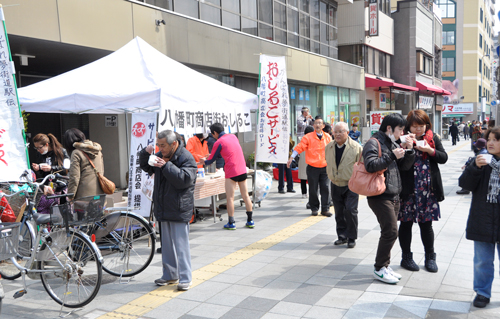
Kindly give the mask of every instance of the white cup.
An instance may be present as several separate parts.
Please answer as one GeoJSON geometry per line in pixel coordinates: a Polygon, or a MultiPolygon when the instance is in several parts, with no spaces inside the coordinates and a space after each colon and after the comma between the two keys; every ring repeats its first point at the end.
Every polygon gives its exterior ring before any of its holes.
{"type": "Polygon", "coordinates": [[[150,166],[154,166],[154,165],[156,162],[158,157],[156,155],[152,154],[151,154],[149,158],[148,163],[150,166]]]}
{"type": "Polygon", "coordinates": [[[491,163],[491,162],[493,155],[491,154],[481,154],[482,157],[486,160],[487,164],[491,163]]]}
{"type": "Polygon", "coordinates": [[[421,141],[416,141],[416,146],[420,147],[424,147],[425,145],[425,141],[423,140],[419,140],[421,141]]]}
{"type": "Polygon", "coordinates": [[[50,168],[50,165],[46,163],[40,163],[39,165],[40,169],[45,168],[50,168]]]}
{"type": "Polygon", "coordinates": [[[407,136],[406,135],[402,135],[401,137],[400,135],[400,139],[401,143],[406,143],[406,138],[407,136]]]}

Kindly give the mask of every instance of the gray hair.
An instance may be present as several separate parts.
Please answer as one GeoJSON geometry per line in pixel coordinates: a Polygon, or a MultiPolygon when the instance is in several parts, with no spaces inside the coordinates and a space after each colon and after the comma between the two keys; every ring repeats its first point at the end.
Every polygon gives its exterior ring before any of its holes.
{"type": "Polygon", "coordinates": [[[175,133],[171,130],[165,130],[160,132],[159,131],[157,139],[166,139],[167,143],[168,144],[170,145],[176,141],[177,141],[177,137],[175,133]]]}
{"type": "Polygon", "coordinates": [[[342,127],[342,129],[348,132],[349,131],[348,124],[344,122],[337,122],[334,127],[334,129],[337,127],[342,127]]]}

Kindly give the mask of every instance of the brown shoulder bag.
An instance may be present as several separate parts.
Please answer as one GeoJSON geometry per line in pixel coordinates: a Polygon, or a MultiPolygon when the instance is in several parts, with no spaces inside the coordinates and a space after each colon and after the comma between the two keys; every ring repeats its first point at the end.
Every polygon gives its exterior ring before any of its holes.
{"type": "MultiPolygon", "coordinates": [[[[348,184],[349,190],[357,194],[367,196],[375,196],[384,193],[386,189],[384,173],[386,169],[372,173],[367,172],[364,164],[361,160],[362,156],[359,161],[354,164],[353,168],[353,172],[348,184]]],[[[378,157],[381,158],[381,146],[379,141],[375,138],[370,138],[377,141],[378,145],[378,157]]]]}
{"type": "Polygon", "coordinates": [[[116,188],[115,184],[104,176],[99,173],[92,162],[89,157],[86,153],[82,151],[82,153],[86,156],[94,170],[98,178],[99,183],[104,193],[109,194],[113,194],[116,188]]]}

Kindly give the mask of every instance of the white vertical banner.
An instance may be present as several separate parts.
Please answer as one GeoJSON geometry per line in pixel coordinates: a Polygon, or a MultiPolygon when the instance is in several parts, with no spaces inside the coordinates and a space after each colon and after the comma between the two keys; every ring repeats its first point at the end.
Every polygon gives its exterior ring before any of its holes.
{"type": "Polygon", "coordinates": [[[289,101],[285,57],[275,57],[260,55],[260,86],[258,90],[259,105],[257,130],[256,157],[256,162],[279,163],[286,163],[289,156],[289,101]]]}
{"type": "Polygon", "coordinates": [[[0,16],[1,20],[0,29],[0,108],[2,111],[0,118],[0,181],[18,181],[22,172],[28,168],[27,153],[24,135],[24,126],[23,119],[20,112],[16,88],[14,64],[11,60],[3,10],[0,5],[0,16]]]}
{"type": "Polygon", "coordinates": [[[379,34],[379,29],[378,31],[379,23],[379,11],[378,0],[369,0],[369,36],[378,36],[379,34]]]}
{"type": "Polygon", "coordinates": [[[139,154],[142,149],[149,145],[155,146],[156,132],[157,113],[132,113],[131,130],[129,173],[128,206],[137,211],[141,216],[149,216],[151,207],[152,194],[154,183],[154,175],[150,176],[140,168],[139,161],[139,154]]]}

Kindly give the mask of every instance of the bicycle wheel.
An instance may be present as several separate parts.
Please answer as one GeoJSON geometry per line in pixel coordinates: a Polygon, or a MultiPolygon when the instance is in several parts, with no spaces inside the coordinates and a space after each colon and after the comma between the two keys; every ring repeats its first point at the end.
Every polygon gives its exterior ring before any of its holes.
{"type": "Polygon", "coordinates": [[[111,275],[127,277],[133,276],[141,272],[151,263],[155,250],[155,238],[154,231],[148,222],[143,218],[137,215],[126,212],[115,212],[114,214],[120,214],[119,220],[113,230],[107,235],[99,239],[97,244],[104,259],[103,264],[103,269],[111,275]]]}
{"type": "Polygon", "coordinates": [[[51,257],[39,262],[39,269],[47,271],[41,273],[41,279],[44,287],[49,295],[58,303],[66,307],[73,308],[77,308],[85,306],[93,300],[97,294],[100,288],[102,277],[102,267],[97,252],[88,237],[74,231],[70,231],[71,237],[68,248],[63,250],[56,251],[51,257]]]}
{"type": "MultiPolygon", "coordinates": [[[[19,242],[17,261],[19,265],[25,267],[27,261],[31,255],[32,249],[34,245],[35,236],[34,229],[29,221],[25,220],[20,227],[19,242]]],[[[19,278],[21,276],[21,272],[9,259],[0,262],[0,274],[3,279],[12,280],[19,278]]]]}

